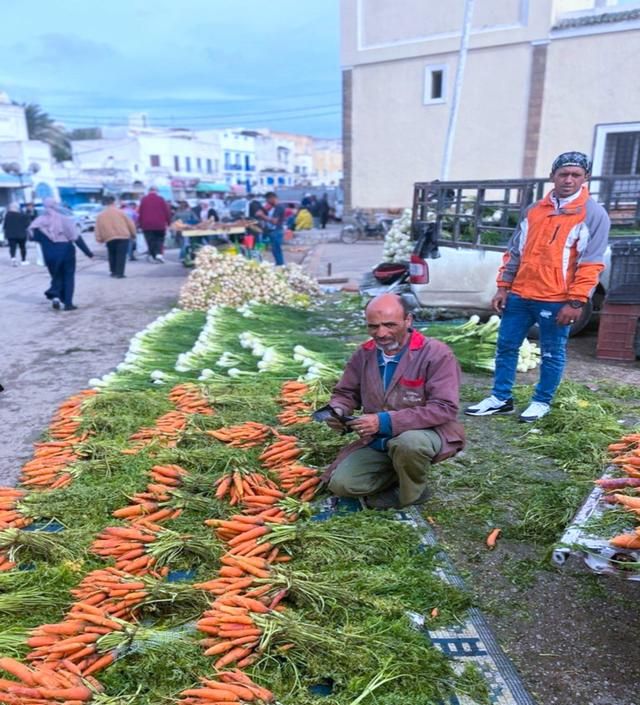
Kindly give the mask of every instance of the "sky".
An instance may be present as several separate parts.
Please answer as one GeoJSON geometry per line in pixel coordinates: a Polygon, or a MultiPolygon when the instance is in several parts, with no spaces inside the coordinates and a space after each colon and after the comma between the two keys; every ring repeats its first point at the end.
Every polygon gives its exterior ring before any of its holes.
{"type": "Polygon", "coordinates": [[[339,0],[109,0],[103,4],[89,0],[3,0],[0,48],[0,89],[18,102],[35,102],[68,128],[125,124],[128,113],[147,112],[152,126],[208,128],[233,126],[262,127],[326,137],[339,137],[341,121],[341,78],[339,60],[339,0]]]}

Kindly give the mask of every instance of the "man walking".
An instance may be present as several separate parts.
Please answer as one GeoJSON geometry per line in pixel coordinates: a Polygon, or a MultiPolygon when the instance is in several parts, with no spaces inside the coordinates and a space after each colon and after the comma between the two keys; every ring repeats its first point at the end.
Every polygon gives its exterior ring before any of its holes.
{"type": "Polygon", "coordinates": [[[571,326],[580,317],[604,267],[603,256],[607,246],[610,222],[607,212],[590,197],[586,184],[591,167],[588,157],[580,152],[567,152],[558,156],[552,165],[551,176],[554,188],[547,196],[530,207],[509,242],[497,280],[498,289],[492,301],[495,311],[503,313],[497,346],[494,387],[490,396],[464,410],[466,415],[475,416],[510,413],[514,410],[511,393],[515,378],[519,349],[530,327],[537,322],[540,330],[541,360],[540,378],[529,406],[520,416],[521,422],[535,422],[549,413],[552,400],[562,378],[566,357],[566,346],[571,326]]]}
{"type": "Polygon", "coordinates": [[[284,258],[282,248],[284,233],[285,207],[279,201],[277,194],[274,192],[269,192],[265,195],[266,201],[266,205],[262,211],[263,215],[256,213],[262,227],[264,235],[268,237],[270,244],[272,253],[276,266],[284,265],[284,258]],[[264,211],[267,211],[267,215],[264,215],[264,211]]]}
{"type": "Polygon", "coordinates": [[[171,221],[171,211],[166,201],[159,195],[156,187],[151,187],[148,194],[141,199],[139,210],[139,225],[142,230],[147,244],[147,256],[154,262],[163,263],[164,259],[162,253],[166,231],[171,221]]]}
{"type": "Polygon", "coordinates": [[[125,277],[125,268],[130,240],[136,236],[136,228],[134,223],[124,212],[117,207],[113,196],[104,196],[103,204],[106,208],[97,215],[94,234],[96,242],[106,243],[108,252],[110,276],[120,279],[125,277]]]}

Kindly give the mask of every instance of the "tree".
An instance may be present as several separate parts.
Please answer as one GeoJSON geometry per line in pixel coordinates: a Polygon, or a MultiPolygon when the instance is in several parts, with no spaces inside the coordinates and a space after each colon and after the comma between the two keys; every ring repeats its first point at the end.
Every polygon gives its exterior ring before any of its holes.
{"type": "Polygon", "coordinates": [[[55,160],[59,162],[72,159],[70,142],[63,128],[56,124],[54,120],[38,105],[33,103],[21,104],[25,111],[25,115],[29,139],[43,141],[50,145],[51,151],[55,160]]]}

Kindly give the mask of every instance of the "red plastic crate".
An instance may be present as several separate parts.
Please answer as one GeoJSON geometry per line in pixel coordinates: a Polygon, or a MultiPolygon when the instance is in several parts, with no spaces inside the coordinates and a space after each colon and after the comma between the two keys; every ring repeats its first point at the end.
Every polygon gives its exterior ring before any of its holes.
{"type": "Polygon", "coordinates": [[[600,359],[604,359],[624,361],[634,361],[638,355],[637,345],[638,341],[640,314],[640,304],[627,305],[623,304],[612,304],[606,303],[600,317],[596,356],[600,359]]]}

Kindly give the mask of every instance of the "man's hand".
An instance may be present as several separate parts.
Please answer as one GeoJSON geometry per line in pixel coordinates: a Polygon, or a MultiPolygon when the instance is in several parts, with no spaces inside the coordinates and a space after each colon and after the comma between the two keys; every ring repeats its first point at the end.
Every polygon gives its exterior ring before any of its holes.
{"type": "Polygon", "coordinates": [[[353,430],[361,437],[374,436],[379,430],[379,418],[377,414],[365,414],[358,417],[352,421],[348,422],[348,426],[353,430]]]}
{"type": "Polygon", "coordinates": [[[503,288],[499,288],[491,301],[491,305],[493,309],[498,313],[502,313],[504,310],[509,292],[509,289],[503,288]]]}
{"type": "Polygon", "coordinates": [[[571,325],[577,321],[582,314],[582,308],[577,309],[566,304],[558,311],[556,318],[556,322],[558,326],[562,326],[571,325]]]}

